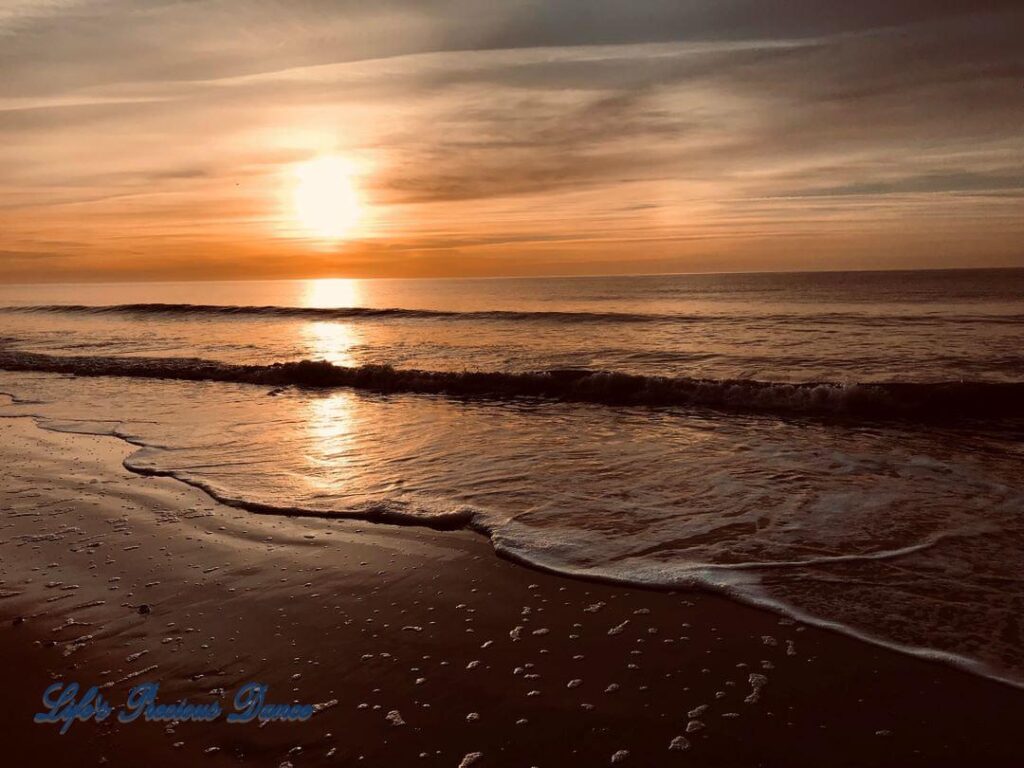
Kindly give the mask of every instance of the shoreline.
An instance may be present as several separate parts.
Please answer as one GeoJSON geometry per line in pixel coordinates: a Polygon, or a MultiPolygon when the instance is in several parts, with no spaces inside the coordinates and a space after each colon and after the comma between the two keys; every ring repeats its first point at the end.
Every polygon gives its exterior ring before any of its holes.
{"type": "MultiPolygon", "coordinates": [[[[412,516],[392,511],[343,514],[307,508],[282,507],[226,495],[202,481],[171,471],[132,464],[131,458],[152,447],[122,435],[82,432],[71,429],[63,430],[42,425],[50,418],[39,414],[19,414],[0,418],[27,418],[39,429],[92,437],[111,438],[129,448],[120,464],[126,471],[141,477],[166,478],[195,489],[219,504],[253,514],[295,518],[307,518],[334,521],[349,521],[404,528],[421,528],[441,532],[463,531],[482,536],[495,556],[522,567],[552,576],[645,591],[665,592],[690,591],[722,597],[732,602],[772,613],[781,617],[907,656],[944,665],[1024,692],[1024,681],[1006,675],[975,658],[931,647],[902,644],[840,622],[817,616],[770,597],[755,597],[705,581],[672,583],[642,582],[619,576],[592,571],[569,571],[534,560],[495,544],[492,529],[475,521],[473,511],[460,509],[430,517],[412,516]]],[[[0,391],[0,397],[7,397],[13,405],[30,403],[9,392],[0,391]]],[[[871,559],[872,555],[840,556],[829,558],[833,561],[871,559]]]]}
{"type": "Polygon", "coordinates": [[[73,748],[80,764],[178,764],[187,758],[256,765],[381,764],[458,765],[467,754],[483,752],[477,765],[605,764],[621,749],[631,753],[621,764],[774,765],[1018,765],[1022,753],[1012,729],[1024,707],[1021,690],[932,660],[915,658],[703,591],[643,589],[556,575],[500,557],[478,534],[350,520],[257,515],[219,503],[197,488],[174,479],[139,475],[122,466],[130,445],[122,440],[42,429],[29,417],[0,418],[0,454],[6,467],[0,537],[0,648],[11,667],[4,705],[13,755],[24,761],[61,760],[73,748]],[[110,698],[120,702],[133,682],[160,680],[163,700],[184,695],[197,702],[220,698],[256,676],[269,684],[271,699],[326,705],[308,722],[255,726],[184,723],[169,729],[161,724],[76,723],[66,736],[30,721],[45,687],[55,679],[110,685],[110,698]],[[391,725],[385,714],[398,710],[405,725],[391,725]],[[690,748],[669,750],[676,736],[690,748]]]}

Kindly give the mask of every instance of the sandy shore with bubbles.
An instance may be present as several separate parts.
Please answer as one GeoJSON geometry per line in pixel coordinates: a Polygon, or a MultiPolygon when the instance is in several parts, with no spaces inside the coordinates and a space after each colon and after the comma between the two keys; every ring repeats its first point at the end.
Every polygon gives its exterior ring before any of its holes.
{"type": "Polygon", "coordinates": [[[906,766],[1019,765],[1023,751],[1013,727],[1024,712],[1024,692],[932,662],[911,658],[706,594],[649,592],[559,578],[501,561],[477,534],[256,515],[217,504],[199,491],[168,479],[135,476],[121,466],[130,448],[116,439],[42,431],[26,418],[0,419],[0,646],[7,664],[0,712],[7,757],[14,764],[162,766],[179,764],[447,766],[669,765],[906,766]],[[54,726],[32,724],[44,688],[58,680],[101,686],[107,699],[120,705],[134,683],[159,680],[162,700],[224,701],[246,681],[266,682],[273,701],[315,703],[318,712],[306,723],[77,723],[62,737],[54,726]]]}

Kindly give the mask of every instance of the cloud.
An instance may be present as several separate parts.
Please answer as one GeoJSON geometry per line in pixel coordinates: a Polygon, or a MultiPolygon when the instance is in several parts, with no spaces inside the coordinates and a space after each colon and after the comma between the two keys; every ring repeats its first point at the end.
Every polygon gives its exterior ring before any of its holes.
{"type": "Polygon", "coordinates": [[[956,0],[938,5],[928,0],[863,0],[859,3],[786,0],[772,3],[770,12],[758,0],[644,0],[638,3],[625,0],[515,0],[485,5],[473,0],[381,0],[373,4],[351,0],[282,0],[256,4],[243,0],[151,0],[143,5],[129,0],[54,3],[21,1],[12,16],[0,18],[0,68],[7,74],[0,86],[0,96],[50,93],[123,82],[203,80],[270,72],[305,65],[355,61],[430,52],[561,47],[678,41],[769,40],[822,36],[1019,10],[1014,0],[956,0]]]}
{"type": "Polygon", "coordinates": [[[1024,174],[989,174],[970,172],[955,172],[941,171],[892,179],[867,182],[855,182],[827,187],[787,190],[782,191],[779,196],[794,197],[836,197],[947,193],[978,195],[993,194],[999,195],[1014,194],[1024,197],[1024,174]]]}
{"type": "Polygon", "coordinates": [[[15,262],[34,262],[48,260],[68,258],[69,254],[58,252],[32,251],[0,250],[0,259],[15,262]]]}
{"type": "MultiPolygon", "coordinates": [[[[288,227],[280,189],[289,164],[319,152],[345,152],[369,169],[360,183],[380,213],[365,237],[380,252],[453,252],[546,243],[555,248],[584,233],[611,249],[599,258],[638,258],[625,243],[747,239],[752,249],[773,238],[859,229],[874,249],[880,232],[892,238],[894,255],[913,237],[924,243],[937,215],[955,231],[949,245],[966,255],[982,240],[1003,258],[1024,227],[1011,222],[1022,190],[1024,49],[1019,40],[1024,14],[1019,2],[888,0],[771,3],[748,0],[511,0],[495,5],[461,0],[243,2],[239,0],[20,2],[0,16],[0,247],[17,253],[54,230],[75,230],[81,259],[124,242],[124,259],[151,244],[155,259],[170,240],[209,249],[277,237],[288,227]],[[898,237],[889,229],[892,216],[903,217],[898,237]]],[[[172,254],[177,270],[188,259],[185,245],[172,254]]]]}

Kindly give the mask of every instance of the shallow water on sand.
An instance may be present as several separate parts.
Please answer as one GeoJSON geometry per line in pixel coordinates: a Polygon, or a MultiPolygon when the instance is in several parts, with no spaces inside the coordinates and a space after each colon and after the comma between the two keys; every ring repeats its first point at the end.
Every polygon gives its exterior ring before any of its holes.
{"type": "MultiPolygon", "coordinates": [[[[901,646],[952,655],[989,673],[1023,681],[1024,531],[1020,398],[1024,271],[999,272],[787,275],[463,281],[399,281],[2,288],[0,316],[0,365],[0,389],[21,399],[0,414],[37,414],[49,428],[117,434],[141,446],[128,465],[138,471],[171,474],[255,511],[360,516],[386,521],[472,527],[490,535],[498,551],[543,567],[637,583],[709,586],[901,646]],[[310,358],[347,366],[386,363],[399,371],[376,371],[368,386],[288,386],[288,374],[270,364],[310,358]],[[431,390],[398,375],[411,367],[437,372],[488,371],[487,391],[448,396],[465,380],[449,376],[431,390]],[[274,386],[248,385],[231,376],[199,376],[211,370],[185,357],[271,369],[274,386]],[[508,374],[566,368],[591,370],[586,379],[532,389],[508,374]],[[79,378],[54,372],[70,356],[79,378]],[[134,378],[96,376],[102,366],[134,378]],[[909,382],[921,385],[908,391],[878,387],[909,382]]],[[[295,384],[336,384],[330,376],[295,384]]]]}

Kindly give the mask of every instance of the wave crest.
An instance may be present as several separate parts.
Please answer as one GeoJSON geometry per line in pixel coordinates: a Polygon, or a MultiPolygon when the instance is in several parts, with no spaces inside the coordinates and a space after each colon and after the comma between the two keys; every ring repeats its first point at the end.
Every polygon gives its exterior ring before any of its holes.
{"type": "Polygon", "coordinates": [[[700,319],[681,315],[658,315],[616,312],[522,311],[500,310],[461,311],[401,308],[347,307],[336,308],[265,305],[254,306],[154,303],[135,303],[114,305],[33,305],[0,307],[0,312],[93,315],[142,315],[213,317],[267,317],[332,320],[387,318],[430,319],[484,319],[514,321],[598,322],[607,321],[642,323],[668,319],[682,321],[700,319]]]}
{"type": "Polygon", "coordinates": [[[245,365],[191,358],[91,356],[60,356],[0,349],[0,369],[91,376],[129,377],[196,381],[216,381],[281,387],[332,388],[342,387],[381,393],[406,393],[494,399],[530,398],[621,406],[693,406],[735,411],[940,421],[950,421],[968,417],[1024,416],[1024,382],[978,382],[964,381],[925,383],[849,383],[827,382],[786,383],[745,379],[723,380],[641,375],[586,369],[550,370],[530,372],[438,371],[393,368],[387,365],[339,366],[326,361],[279,362],[267,365],[245,365]]]}
{"type": "Polygon", "coordinates": [[[97,316],[112,315],[214,318],[284,318],[320,320],[399,319],[486,320],[513,322],[598,323],[604,322],[627,323],[731,323],[751,320],[801,324],[853,324],[877,326],[893,323],[976,323],[1006,325],[1024,325],[1024,314],[936,315],[932,314],[886,315],[840,312],[821,312],[809,314],[771,314],[751,316],[731,314],[693,314],[604,311],[547,311],[485,310],[465,311],[401,308],[347,307],[336,308],[265,305],[224,305],[157,303],[132,303],[112,305],[77,305],[73,304],[2,306],[0,312],[9,314],[32,313],[90,315],[97,316]]]}

